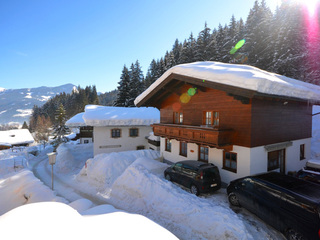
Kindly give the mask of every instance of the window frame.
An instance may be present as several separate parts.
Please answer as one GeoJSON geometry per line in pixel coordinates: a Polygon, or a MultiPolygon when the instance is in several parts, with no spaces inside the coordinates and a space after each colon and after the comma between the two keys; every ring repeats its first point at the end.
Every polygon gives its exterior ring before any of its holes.
{"type": "Polygon", "coordinates": [[[220,124],[220,116],[219,111],[204,111],[203,114],[203,124],[207,126],[212,126],[216,128],[218,128],[220,124]]]}
{"type": "Polygon", "coordinates": [[[233,172],[233,173],[237,173],[237,153],[233,152],[225,151],[223,151],[223,165],[222,169],[233,172]],[[230,162],[230,167],[226,166],[226,162],[229,160],[230,162]],[[235,162],[236,168],[233,168],[232,166],[232,162],[235,162]],[[230,158],[228,160],[226,157],[227,154],[230,154],[230,158]],[[232,156],[235,156],[235,160],[232,159],[232,156]]]}
{"type": "Polygon", "coordinates": [[[199,161],[208,163],[209,161],[209,148],[208,146],[200,145],[199,146],[199,155],[198,157],[199,161]],[[203,148],[207,149],[207,153],[204,151],[203,153],[205,158],[203,160],[201,157],[202,151],[201,153],[201,148],[203,148]],[[207,160],[205,159],[206,157],[207,159],[207,160]]]}
{"type": "Polygon", "coordinates": [[[187,157],[188,149],[188,143],[183,141],[180,141],[180,155],[186,157],[187,157]]]}
{"type": "Polygon", "coordinates": [[[165,141],[165,151],[170,152],[172,151],[172,143],[170,139],[166,138],[165,141]],[[169,148],[167,147],[170,146],[169,148]]]}
{"type": "Polygon", "coordinates": [[[183,112],[173,112],[173,123],[176,124],[183,124],[183,112]]]}
{"type": "Polygon", "coordinates": [[[129,137],[139,137],[139,128],[130,128],[129,131],[129,137]],[[136,130],[137,131],[137,135],[131,135],[131,130],[136,130]]]}
{"type": "Polygon", "coordinates": [[[121,129],[117,128],[113,128],[112,130],[111,128],[111,138],[121,138],[122,134],[122,133],[121,129]],[[115,132],[117,134],[112,134],[115,132]],[[119,135],[118,133],[119,131],[119,135]]]}
{"type": "Polygon", "coordinates": [[[300,160],[302,160],[306,159],[305,154],[305,144],[300,144],[300,160]]]}

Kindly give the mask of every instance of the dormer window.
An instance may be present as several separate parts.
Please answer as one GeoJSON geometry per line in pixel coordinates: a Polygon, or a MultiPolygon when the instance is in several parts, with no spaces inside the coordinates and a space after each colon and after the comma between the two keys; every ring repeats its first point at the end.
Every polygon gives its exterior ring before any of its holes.
{"type": "Polygon", "coordinates": [[[10,135],[10,137],[15,137],[15,135],[10,135]]]}

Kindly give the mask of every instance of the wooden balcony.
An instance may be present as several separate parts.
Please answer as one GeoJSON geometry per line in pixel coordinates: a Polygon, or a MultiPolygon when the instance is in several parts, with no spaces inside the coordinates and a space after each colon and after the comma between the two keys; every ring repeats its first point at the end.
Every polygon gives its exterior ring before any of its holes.
{"type": "Polygon", "coordinates": [[[210,127],[202,126],[195,126],[172,124],[152,124],[154,135],[171,139],[175,139],[179,141],[184,141],[192,143],[200,144],[218,148],[224,148],[227,146],[233,145],[232,141],[232,137],[235,130],[229,129],[218,129],[210,127]]]}

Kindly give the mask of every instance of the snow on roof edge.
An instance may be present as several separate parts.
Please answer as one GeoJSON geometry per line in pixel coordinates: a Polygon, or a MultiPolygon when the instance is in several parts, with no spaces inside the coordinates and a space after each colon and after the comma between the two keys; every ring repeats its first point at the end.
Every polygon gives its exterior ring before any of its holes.
{"type": "Polygon", "coordinates": [[[274,73],[268,72],[252,66],[217,62],[211,62],[197,62],[178,65],[173,67],[168,70],[159,78],[135,99],[134,104],[137,105],[145,98],[172,73],[222,84],[252,90],[263,94],[281,96],[300,99],[313,102],[320,102],[320,86],[308,83],[274,73]]]}

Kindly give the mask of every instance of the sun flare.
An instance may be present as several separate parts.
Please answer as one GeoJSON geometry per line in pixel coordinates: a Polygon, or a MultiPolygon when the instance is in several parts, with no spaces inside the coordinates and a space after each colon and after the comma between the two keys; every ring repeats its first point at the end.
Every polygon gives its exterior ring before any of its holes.
{"type": "Polygon", "coordinates": [[[313,16],[315,13],[318,6],[319,6],[320,0],[295,0],[305,6],[307,8],[309,15],[313,16]]]}

